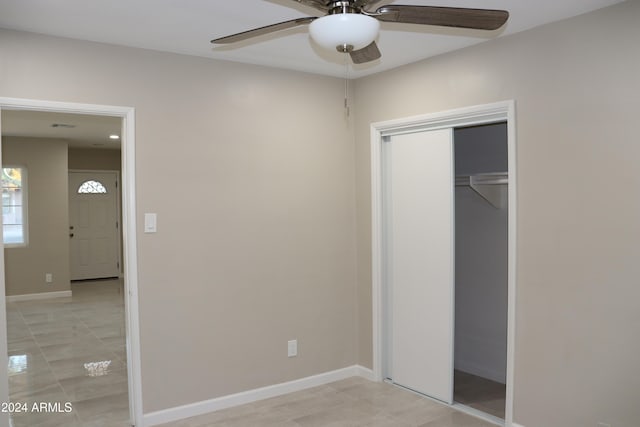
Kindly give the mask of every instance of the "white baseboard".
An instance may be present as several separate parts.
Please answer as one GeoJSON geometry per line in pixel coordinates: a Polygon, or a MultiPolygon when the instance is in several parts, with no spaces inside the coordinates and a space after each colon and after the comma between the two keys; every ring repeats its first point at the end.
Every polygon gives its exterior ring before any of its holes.
{"type": "Polygon", "coordinates": [[[523,427],[525,426],[515,423],[513,423],[512,422],[511,427],[523,427]]]}
{"type": "Polygon", "coordinates": [[[370,381],[375,381],[375,377],[374,373],[371,369],[358,365],[354,365],[353,367],[356,371],[355,375],[366,379],[370,381]]]}
{"type": "Polygon", "coordinates": [[[20,295],[6,296],[6,302],[14,302],[34,300],[38,300],[55,298],[68,297],[72,297],[72,293],[73,292],[70,290],[65,291],[48,292],[28,294],[20,295]]]}
{"type": "Polygon", "coordinates": [[[255,389],[204,401],[144,414],[143,419],[143,426],[148,427],[192,417],[248,403],[289,393],[299,391],[355,376],[359,376],[369,379],[373,379],[373,372],[369,369],[356,365],[345,368],[287,382],[255,389]]]}

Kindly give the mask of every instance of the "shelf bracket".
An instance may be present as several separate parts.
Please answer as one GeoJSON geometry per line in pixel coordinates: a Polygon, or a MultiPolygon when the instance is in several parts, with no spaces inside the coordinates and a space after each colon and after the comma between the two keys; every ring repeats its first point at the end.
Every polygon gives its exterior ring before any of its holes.
{"type": "Polygon", "coordinates": [[[480,196],[497,209],[503,209],[507,207],[508,201],[508,177],[507,173],[492,173],[490,174],[481,174],[469,176],[456,176],[455,182],[456,186],[468,186],[476,192],[480,196]]]}

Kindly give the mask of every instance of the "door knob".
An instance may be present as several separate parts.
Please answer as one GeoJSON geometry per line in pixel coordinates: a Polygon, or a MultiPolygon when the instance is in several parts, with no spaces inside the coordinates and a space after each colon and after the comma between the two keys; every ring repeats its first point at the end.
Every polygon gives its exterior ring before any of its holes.
{"type": "Polygon", "coordinates": [[[70,226],[69,229],[72,230],[74,229],[74,226],[70,226]]]}
{"type": "Polygon", "coordinates": [[[74,233],[70,233],[69,236],[71,238],[75,237],[74,236],[74,233]]]}

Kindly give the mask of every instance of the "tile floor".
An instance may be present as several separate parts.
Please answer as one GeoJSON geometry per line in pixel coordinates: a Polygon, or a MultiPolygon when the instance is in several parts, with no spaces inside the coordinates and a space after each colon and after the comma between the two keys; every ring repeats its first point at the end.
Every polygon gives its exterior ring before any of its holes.
{"type": "Polygon", "coordinates": [[[505,415],[505,407],[506,385],[477,376],[456,370],[454,376],[454,401],[466,405],[499,418],[504,419],[505,415]]]}
{"type": "Polygon", "coordinates": [[[71,402],[73,410],[68,413],[17,413],[12,416],[12,427],[120,427],[129,426],[125,338],[123,284],[121,280],[99,281],[72,283],[72,297],[7,303],[7,324],[9,359],[8,369],[10,398],[13,403],[26,403],[30,409],[34,402],[59,402],[63,409],[66,402],[71,402]]]}
{"type": "Polygon", "coordinates": [[[376,383],[357,377],[347,379],[302,391],[219,411],[209,414],[163,425],[163,427],[338,427],[356,427],[360,426],[383,427],[492,427],[495,425],[452,409],[447,406],[386,383],[376,383]]]}

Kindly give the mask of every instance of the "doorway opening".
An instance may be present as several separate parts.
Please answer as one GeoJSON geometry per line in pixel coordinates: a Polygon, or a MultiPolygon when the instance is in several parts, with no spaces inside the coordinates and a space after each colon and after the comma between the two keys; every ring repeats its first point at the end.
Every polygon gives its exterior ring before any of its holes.
{"type": "Polygon", "coordinates": [[[505,418],[507,346],[508,270],[508,173],[507,122],[487,124],[454,128],[455,205],[455,296],[454,311],[455,315],[454,364],[454,403],[464,405],[471,410],[478,411],[500,420],[505,418]]]}
{"type": "MultiPolygon", "coordinates": [[[[6,98],[0,98],[0,113],[14,113],[25,112],[74,116],[101,118],[115,118],[119,124],[118,134],[121,139],[122,153],[118,168],[122,170],[122,183],[115,198],[122,208],[122,215],[118,222],[117,245],[123,244],[117,258],[117,273],[112,272],[107,276],[116,278],[109,283],[98,283],[98,291],[112,294],[114,289],[120,294],[113,299],[120,304],[119,312],[110,319],[118,324],[110,329],[120,329],[121,343],[109,342],[112,351],[117,357],[111,360],[97,360],[83,364],[81,368],[87,371],[87,376],[99,380],[109,369],[120,367],[117,381],[123,382],[124,390],[112,404],[128,406],[128,414],[123,418],[133,425],[140,425],[142,418],[137,286],[137,273],[135,209],[135,157],[134,109],[127,107],[118,107],[6,98]]],[[[106,328],[91,330],[84,320],[91,321],[91,309],[88,304],[96,296],[92,291],[90,298],[87,288],[78,293],[81,307],[67,304],[71,309],[65,315],[62,310],[52,317],[56,317],[76,331],[85,328],[94,339],[97,331],[107,340],[111,338],[106,328]],[[83,320],[82,326],[73,322],[79,315],[83,320]]],[[[65,376],[74,374],[71,370],[65,371],[60,361],[58,371],[52,375],[67,394],[71,393],[78,402],[92,392],[92,386],[88,383],[84,388],[65,376]]],[[[51,360],[63,356],[65,343],[58,348],[47,345],[52,343],[42,341],[31,350],[40,349],[38,357],[51,366],[51,360]],[[42,351],[41,345],[45,345],[47,354],[42,351]]],[[[49,306],[62,307],[59,303],[70,299],[68,295],[47,295],[66,298],[42,299],[37,294],[43,290],[25,292],[27,302],[50,302],[49,306]]],[[[3,401],[9,402],[9,372],[0,369],[0,394],[3,401]]],[[[44,274],[42,282],[55,282],[59,277],[70,286],[70,265],[67,257],[66,275],[44,274]]],[[[7,270],[3,264],[2,291],[0,297],[0,311],[7,312],[7,302],[11,298],[5,296],[7,270]]],[[[8,354],[7,337],[7,322],[0,325],[0,349],[4,358],[8,354]]],[[[63,204],[68,216],[68,169],[63,171],[65,187],[63,201],[58,192],[56,204],[63,204]]],[[[67,217],[64,227],[67,243],[73,234],[67,217]]],[[[8,415],[0,415],[0,423],[9,424],[8,415]]],[[[83,409],[87,415],[88,401],[84,408],[78,403],[76,415],[83,409]]],[[[31,317],[29,321],[37,321],[37,306],[31,317]]],[[[106,294],[98,295],[99,301],[98,305],[102,307],[103,298],[106,294]]],[[[6,128],[0,122],[0,128],[4,137],[6,128]]],[[[38,326],[46,335],[48,326],[38,326]]],[[[3,152],[8,138],[2,138],[3,152]]],[[[2,253],[9,250],[1,243],[2,253]]],[[[68,152],[64,152],[66,166],[68,157],[68,152]]],[[[58,141],[57,144],[65,146],[65,141],[58,141]]],[[[105,307],[105,312],[115,313],[110,309],[105,307]]],[[[35,134],[34,138],[45,136],[35,134]]],[[[69,246],[65,243],[66,254],[69,246]]],[[[98,328],[102,325],[92,325],[98,328]]]]}
{"type": "MultiPolygon", "coordinates": [[[[371,124],[372,165],[373,333],[375,378],[392,382],[499,425],[511,425],[512,419],[515,319],[516,213],[514,102],[504,102],[391,121],[371,124]],[[457,214],[456,205],[464,206],[468,198],[473,203],[484,202],[480,209],[497,211],[507,225],[500,230],[505,239],[500,273],[502,294],[494,299],[502,303],[499,314],[485,312],[474,317],[498,318],[500,337],[485,346],[491,353],[500,354],[496,376],[479,369],[479,361],[466,356],[464,350],[479,344],[468,338],[478,331],[467,330],[473,313],[462,310],[479,310],[481,305],[465,307],[476,299],[473,293],[464,294],[469,282],[464,276],[478,277],[473,270],[461,271],[472,249],[479,250],[480,241],[468,242],[459,239],[471,239],[487,230],[472,227],[477,221],[466,206],[463,215],[457,214]],[[496,128],[503,134],[500,167],[478,168],[482,144],[465,148],[464,134],[476,135],[496,128]],[[474,390],[476,377],[504,383],[493,404],[502,410],[494,413],[465,397],[464,391],[474,390]],[[466,148],[477,170],[463,170],[461,162],[466,148]],[[455,283],[458,276],[462,279],[460,284],[455,283]]],[[[482,261],[471,257],[469,263],[482,268],[482,261]]],[[[493,290],[481,291],[491,295],[493,290]]]]}

